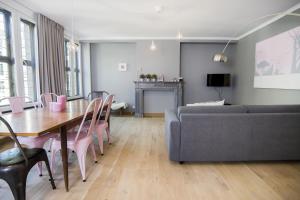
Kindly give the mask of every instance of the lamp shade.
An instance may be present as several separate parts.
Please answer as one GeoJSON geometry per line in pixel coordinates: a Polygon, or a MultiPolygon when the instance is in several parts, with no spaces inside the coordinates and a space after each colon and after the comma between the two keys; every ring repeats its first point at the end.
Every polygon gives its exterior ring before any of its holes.
{"type": "Polygon", "coordinates": [[[219,62],[226,63],[228,60],[227,56],[226,56],[222,53],[218,53],[213,56],[213,61],[215,62],[219,62]]]}

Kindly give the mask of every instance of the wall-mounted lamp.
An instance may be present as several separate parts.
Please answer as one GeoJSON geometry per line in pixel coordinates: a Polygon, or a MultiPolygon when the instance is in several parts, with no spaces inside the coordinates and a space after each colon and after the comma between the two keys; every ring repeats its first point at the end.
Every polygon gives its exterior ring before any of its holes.
{"type": "MultiPolygon", "coordinates": [[[[228,46],[232,40],[229,40],[226,44],[224,48],[221,53],[218,53],[214,54],[213,59],[214,62],[218,62],[225,63],[228,61],[228,57],[225,55],[225,51],[228,46]]],[[[300,17],[300,14],[296,13],[290,13],[286,14],[282,12],[278,13],[275,13],[267,15],[257,18],[246,24],[242,27],[245,27],[253,23],[266,18],[269,17],[283,15],[296,16],[300,17]]],[[[240,30],[235,34],[234,35],[235,38],[240,31],[240,30]]]]}

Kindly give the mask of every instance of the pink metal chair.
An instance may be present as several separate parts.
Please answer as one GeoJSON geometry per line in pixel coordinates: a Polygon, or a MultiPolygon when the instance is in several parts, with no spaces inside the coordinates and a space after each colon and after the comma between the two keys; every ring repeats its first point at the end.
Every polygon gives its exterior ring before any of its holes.
{"type": "Polygon", "coordinates": [[[5,97],[0,99],[0,102],[3,101],[7,100],[9,105],[12,112],[13,113],[19,113],[24,111],[24,108],[26,104],[26,100],[28,100],[27,103],[32,103],[34,108],[36,109],[38,106],[37,102],[33,102],[35,101],[30,97],[24,96],[15,96],[13,97],[5,97]]]}
{"type": "MultiPolygon", "coordinates": [[[[57,100],[58,95],[54,93],[44,93],[42,94],[41,94],[40,98],[42,107],[45,108],[49,107],[49,103],[54,101],[57,100]]],[[[56,134],[52,133],[51,137],[49,139],[49,143],[48,152],[52,151],[51,150],[51,146],[53,138],[54,137],[56,137],[56,134]]]]}
{"type": "MultiPolygon", "coordinates": [[[[7,99],[9,103],[12,113],[19,113],[24,111],[24,108],[26,104],[26,99],[33,103],[35,109],[37,109],[37,104],[33,101],[34,100],[30,97],[23,96],[25,97],[18,96],[14,96],[16,97],[8,97],[0,99],[0,101],[5,100],[7,99]]],[[[29,148],[43,148],[45,143],[49,140],[50,137],[52,137],[52,134],[47,134],[46,132],[46,134],[36,137],[24,137],[18,136],[18,139],[20,143],[26,145],[28,149],[29,148]]],[[[38,166],[39,175],[42,176],[42,162],[40,162],[39,161],[38,166]]]]}
{"type": "MultiPolygon", "coordinates": [[[[102,106],[102,102],[103,102],[100,98],[96,98],[89,104],[86,110],[85,114],[77,132],[71,130],[68,135],[67,146],[67,148],[73,151],[77,154],[77,156],[82,177],[83,182],[87,181],[86,180],[86,169],[85,171],[86,165],[85,167],[86,154],[89,146],[95,163],[97,163],[96,153],[95,152],[93,140],[93,132],[95,127],[95,123],[97,119],[97,115],[99,111],[102,106]],[[87,131],[86,132],[83,128],[84,124],[85,124],[86,118],[91,109],[93,109],[92,121],[91,119],[90,124],[90,125],[87,131]]],[[[59,137],[58,137],[53,140],[53,142],[51,148],[51,168],[53,173],[54,173],[55,163],[55,155],[60,149],[61,151],[61,141],[59,137]]]]}
{"type": "Polygon", "coordinates": [[[103,130],[107,131],[106,132],[109,144],[111,144],[110,135],[110,130],[108,122],[109,117],[111,109],[111,107],[114,97],[114,95],[108,95],[105,100],[101,108],[96,124],[95,130],[97,134],[98,138],[98,141],[100,149],[101,155],[105,154],[104,153],[103,148],[103,130]],[[100,120],[101,115],[103,111],[104,107],[106,107],[106,111],[104,120],[100,120]]]}
{"type": "Polygon", "coordinates": [[[41,94],[41,103],[43,108],[44,106],[44,108],[49,106],[49,102],[53,102],[56,98],[57,100],[58,95],[54,93],[43,93],[45,94],[41,94]]]}

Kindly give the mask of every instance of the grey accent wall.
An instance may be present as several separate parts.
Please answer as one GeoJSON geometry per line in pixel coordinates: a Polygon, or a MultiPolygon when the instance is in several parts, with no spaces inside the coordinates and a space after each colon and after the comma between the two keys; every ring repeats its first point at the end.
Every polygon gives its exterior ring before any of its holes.
{"type": "MultiPolygon", "coordinates": [[[[160,40],[158,41],[154,41],[157,47],[157,51],[150,51],[149,48],[152,41],[137,41],[137,67],[141,69],[144,74],[151,73],[155,73],[159,75],[163,74],[166,80],[170,80],[174,78],[178,78],[180,70],[180,44],[178,41],[166,40],[160,40]]],[[[158,91],[160,92],[150,91],[146,91],[144,95],[145,99],[144,104],[144,113],[163,113],[165,109],[174,109],[174,100],[172,92],[166,92],[158,91]]]]}
{"type": "Polygon", "coordinates": [[[180,44],[178,41],[166,40],[160,40],[158,41],[154,41],[156,45],[157,49],[156,51],[150,51],[149,49],[151,41],[136,41],[137,59],[137,67],[142,69],[143,74],[149,73],[163,74],[168,81],[173,78],[177,78],[179,76],[180,68],[180,44]]]}
{"type": "MultiPolygon", "coordinates": [[[[208,43],[182,43],[181,46],[181,75],[184,79],[184,104],[191,103],[219,100],[218,94],[215,88],[209,87],[206,86],[206,80],[207,74],[212,73],[232,73],[233,71],[235,48],[236,44],[229,45],[226,51],[229,61],[228,63],[217,63],[212,61],[213,55],[218,52],[221,52],[225,45],[226,44],[208,43]]],[[[227,102],[232,103],[232,87],[223,87],[223,96],[227,102]]]]}
{"type": "Polygon", "coordinates": [[[95,44],[91,44],[91,60],[92,86],[92,90],[105,90],[116,95],[116,100],[120,102],[126,102],[133,106],[134,102],[134,86],[132,81],[136,78],[136,43],[97,43],[95,44]],[[122,62],[127,63],[128,70],[126,72],[122,72],[118,70],[118,64],[122,62]]]}
{"type": "MultiPolygon", "coordinates": [[[[91,66],[92,90],[106,90],[116,95],[116,101],[123,101],[129,103],[131,110],[135,103],[134,94],[134,85],[133,81],[138,79],[138,69],[142,71],[144,74],[149,73],[153,74],[154,73],[159,75],[163,74],[168,80],[179,76],[180,45],[178,41],[154,41],[157,47],[157,51],[150,51],[150,47],[151,41],[138,41],[134,42],[103,42],[91,44],[91,66]],[[118,63],[123,62],[128,63],[128,72],[118,72],[118,63]]],[[[161,113],[167,108],[173,108],[174,103],[173,100],[173,94],[169,92],[147,92],[145,94],[145,113],[161,113]]]]}
{"type": "Polygon", "coordinates": [[[258,31],[253,33],[245,38],[241,39],[238,43],[237,47],[237,51],[234,68],[234,73],[236,78],[235,85],[233,92],[234,96],[234,102],[238,104],[300,104],[300,90],[292,90],[270,89],[257,89],[253,87],[254,76],[255,58],[255,47],[256,43],[263,40],[296,27],[300,26],[300,17],[292,16],[287,16],[277,21],[258,31]]]}

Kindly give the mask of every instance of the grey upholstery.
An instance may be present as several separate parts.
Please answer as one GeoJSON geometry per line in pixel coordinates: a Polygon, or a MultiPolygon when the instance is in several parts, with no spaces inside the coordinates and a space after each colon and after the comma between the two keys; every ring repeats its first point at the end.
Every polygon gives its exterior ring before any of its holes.
{"type": "Polygon", "coordinates": [[[179,116],[184,113],[245,113],[247,112],[247,108],[245,106],[235,105],[233,106],[182,106],[178,108],[178,116],[179,116]]]}
{"type": "Polygon", "coordinates": [[[168,110],[165,112],[166,138],[170,160],[177,161],[206,161],[211,162],[218,161],[252,161],[275,160],[300,160],[300,111],[296,112],[298,105],[293,106],[271,106],[266,106],[266,113],[258,112],[263,110],[263,106],[241,106],[205,107],[182,107],[178,109],[178,116],[174,111],[168,110]]]}
{"type": "Polygon", "coordinates": [[[247,112],[252,113],[300,113],[300,105],[247,105],[246,108],[247,108],[247,112]]]}
{"type": "Polygon", "coordinates": [[[165,125],[166,130],[165,131],[166,135],[166,139],[169,155],[169,159],[172,160],[179,160],[179,153],[178,149],[180,148],[180,123],[174,111],[172,110],[167,110],[165,113],[165,119],[166,127],[165,125]]]}

